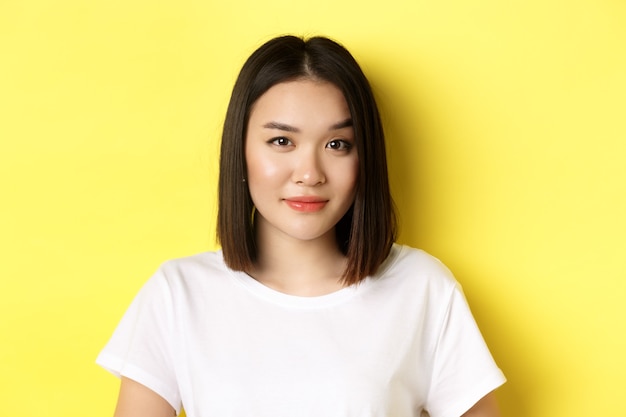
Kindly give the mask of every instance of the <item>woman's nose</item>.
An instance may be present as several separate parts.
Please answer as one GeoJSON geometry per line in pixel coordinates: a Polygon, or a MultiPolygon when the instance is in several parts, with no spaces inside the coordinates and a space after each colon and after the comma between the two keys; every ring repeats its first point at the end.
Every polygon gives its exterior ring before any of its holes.
{"type": "Polygon", "coordinates": [[[326,181],[319,155],[316,152],[303,150],[300,155],[293,170],[292,180],[299,185],[314,186],[325,183],[326,181]]]}

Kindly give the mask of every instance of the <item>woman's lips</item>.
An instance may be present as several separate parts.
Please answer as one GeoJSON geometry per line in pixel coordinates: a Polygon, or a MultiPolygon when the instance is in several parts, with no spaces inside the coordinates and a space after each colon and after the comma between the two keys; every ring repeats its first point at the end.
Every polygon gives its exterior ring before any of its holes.
{"type": "Polygon", "coordinates": [[[296,197],[288,198],[283,200],[288,206],[294,210],[302,212],[315,212],[321,210],[327,204],[328,200],[325,200],[318,197],[313,197],[304,196],[300,197],[296,197]]]}

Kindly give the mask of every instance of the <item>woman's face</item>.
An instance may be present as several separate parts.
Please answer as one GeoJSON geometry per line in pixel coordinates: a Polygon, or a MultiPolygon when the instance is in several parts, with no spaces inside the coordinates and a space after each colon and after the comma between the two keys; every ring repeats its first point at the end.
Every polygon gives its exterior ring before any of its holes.
{"type": "Polygon", "coordinates": [[[342,92],[334,84],[309,80],[297,80],[277,84],[261,96],[253,106],[248,123],[245,150],[249,191],[257,211],[256,227],[264,239],[276,237],[300,240],[314,240],[334,232],[334,228],[353,203],[358,172],[358,157],[350,112],[342,92]]]}

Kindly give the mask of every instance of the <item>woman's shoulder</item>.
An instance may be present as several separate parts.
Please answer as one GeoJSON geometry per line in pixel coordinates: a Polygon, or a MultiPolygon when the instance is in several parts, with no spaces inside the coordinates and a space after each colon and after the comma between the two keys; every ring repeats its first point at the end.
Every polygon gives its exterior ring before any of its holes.
{"type": "Polygon", "coordinates": [[[437,258],[424,250],[405,245],[398,244],[394,244],[387,259],[383,264],[374,278],[380,281],[393,281],[395,285],[417,286],[422,287],[426,286],[433,290],[438,289],[446,292],[459,285],[458,284],[451,271],[437,258]]]}
{"type": "Polygon", "coordinates": [[[194,254],[187,256],[171,259],[166,261],[161,265],[161,269],[191,270],[198,269],[202,270],[209,269],[216,269],[218,270],[227,269],[223,257],[221,250],[216,250],[214,251],[207,251],[194,254]]]}
{"type": "Polygon", "coordinates": [[[204,252],[184,257],[177,258],[166,261],[160,265],[153,278],[164,281],[170,286],[178,286],[193,287],[201,284],[204,285],[211,282],[219,282],[224,281],[224,277],[230,275],[231,271],[226,265],[223,258],[221,250],[204,252]]]}

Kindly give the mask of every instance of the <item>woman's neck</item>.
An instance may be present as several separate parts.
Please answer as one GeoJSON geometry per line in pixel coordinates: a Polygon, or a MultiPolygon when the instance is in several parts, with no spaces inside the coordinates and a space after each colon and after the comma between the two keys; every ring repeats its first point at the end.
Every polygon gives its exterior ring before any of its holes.
{"type": "Polygon", "coordinates": [[[292,295],[305,296],[318,296],[334,292],[344,287],[341,281],[342,276],[346,266],[346,259],[339,249],[333,230],[317,239],[307,240],[300,240],[289,237],[264,234],[260,231],[257,236],[257,260],[252,271],[247,271],[251,276],[263,284],[278,291],[292,295]]]}

